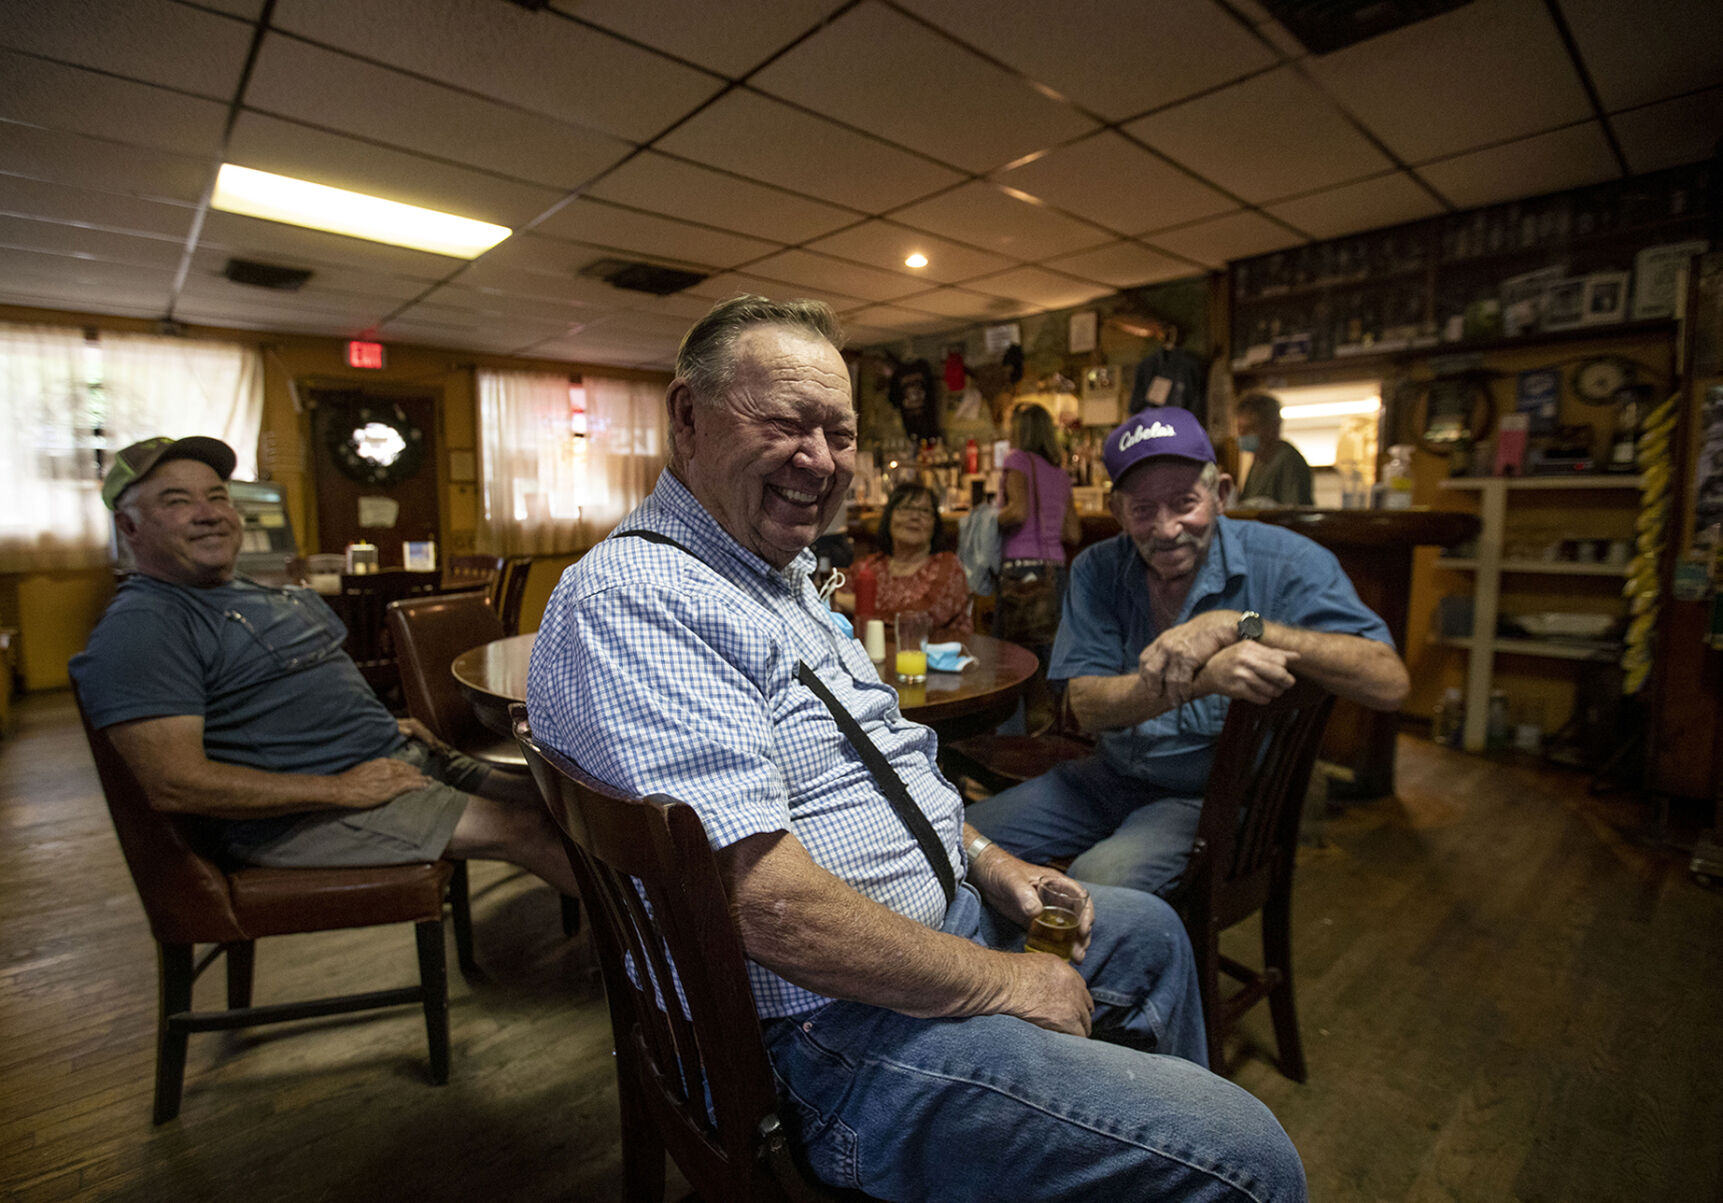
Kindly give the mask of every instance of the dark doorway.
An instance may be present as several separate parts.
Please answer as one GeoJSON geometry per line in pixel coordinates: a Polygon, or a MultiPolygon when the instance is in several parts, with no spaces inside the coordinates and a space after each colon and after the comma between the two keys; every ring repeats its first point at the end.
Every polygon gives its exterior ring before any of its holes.
{"type": "Polygon", "coordinates": [[[365,541],[377,545],[379,566],[386,569],[403,567],[403,541],[440,541],[436,443],[436,399],[425,395],[393,395],[353,390],[312,389],[314,455],[320,551],[341,552],[352,542],[365,541]],[[398,507],[391,516],[389,502],[398,507]]]}

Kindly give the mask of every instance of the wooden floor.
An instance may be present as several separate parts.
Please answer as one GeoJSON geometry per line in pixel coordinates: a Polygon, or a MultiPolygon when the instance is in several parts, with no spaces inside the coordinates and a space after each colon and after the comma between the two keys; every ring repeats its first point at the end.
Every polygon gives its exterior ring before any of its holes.
{"type": "MultiPolygon", "coordinates": [[[[1315,1200],[1717,1201],[1723,1194],[1723,900],[1690,881],[1680,849],[1641,830],[1648,815],[1637,803],[1598,803],[1571,774],[1493,763],[1402,736],[1398,796],[1329,816],[1323,844],[1300,854],[1295,922],[1300,1011],[1311,1073],[1303,1087],[1280,1079],[1261,1051],[1272,1047],[1266,1013],[1247,1018],[1231,1075],[1274,1108],[1304,1156],[1315,1200]]],[[[69,698],[46,693],[21,700],[14,736],[0,744],[0,1192],[4,1200],[536,1200],[620,1198],[614,1084],[608,1025],[583,938],[562,940],[552,892],[503,867],[475,866],[475,925],[489,981],[471,986],[452,975],[453,1075],[445,1088],[427,1086],[423,1024],[416,1009],[193,1040],[183,1114],[158,1130],[149,1125],[155,997],[153,947],[111,831],[69,698]]],[[[258,1001],[412,980],[411,931],[398,928],[267,940],[258,949],[258,1001]]],[[[1231,951],[1248,949],[1252,932],[1236,931],[1231,951]]]]}

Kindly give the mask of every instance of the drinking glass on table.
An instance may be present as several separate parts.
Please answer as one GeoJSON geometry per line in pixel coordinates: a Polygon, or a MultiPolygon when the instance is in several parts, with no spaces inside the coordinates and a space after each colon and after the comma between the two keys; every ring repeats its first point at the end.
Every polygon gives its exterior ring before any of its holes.
{"type": "Polygon", "coordinates": [[[925,682],[927,669],[926,647],[931,628],[929,615],[924,611],[899,611],[895,619],[896,654],[895,667],[898,679],[910,683],[925,682]]]}
{"type": "Polygon", "coordinates": [[[1032,920],[1028,930],[1026,950],[1050,953],[1069,961],[1078,937],[1080,919],[1086,897],[1082,889],[1069,881],[1047,880],[1039,883],[1036,888],[1042,903],[1042,911],[1032,920]]]}

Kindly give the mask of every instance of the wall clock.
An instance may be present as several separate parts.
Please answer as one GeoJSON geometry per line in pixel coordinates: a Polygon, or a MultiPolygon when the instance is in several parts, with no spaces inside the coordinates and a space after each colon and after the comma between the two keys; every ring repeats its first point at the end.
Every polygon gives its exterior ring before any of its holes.
{"type": "Polygon", "coordinates": [[[1613,404],[1618,392],[1634,382],[1637,365],[1632,361],[1617,356],[1605,355],[1584,360],[1574,369],[1571,379],[1572,390],[1578,399],[1588,404],[1597,405],[1613,404]]]}

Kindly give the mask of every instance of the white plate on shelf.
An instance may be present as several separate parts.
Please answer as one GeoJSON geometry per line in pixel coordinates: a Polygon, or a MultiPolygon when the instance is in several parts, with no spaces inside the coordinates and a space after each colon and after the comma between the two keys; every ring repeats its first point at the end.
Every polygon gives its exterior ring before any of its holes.
{"type": "Polygon", "coordinates": [[[1595,639],[1603,637],[1617,624],[1618,619],[1607,614],[1559,612],[1536,612],[1516,616],[1511,620],[1530,636],[1544,638],[1564,638],[1595,639]]]}

